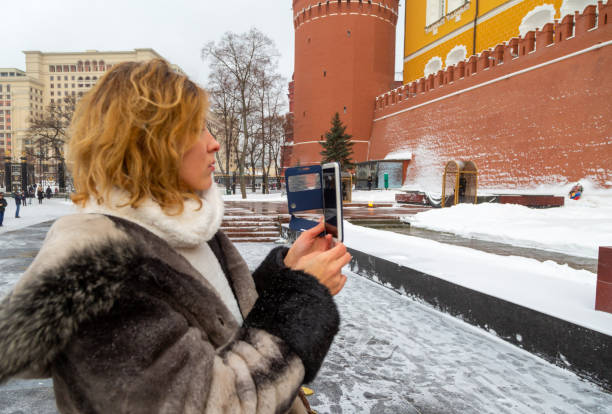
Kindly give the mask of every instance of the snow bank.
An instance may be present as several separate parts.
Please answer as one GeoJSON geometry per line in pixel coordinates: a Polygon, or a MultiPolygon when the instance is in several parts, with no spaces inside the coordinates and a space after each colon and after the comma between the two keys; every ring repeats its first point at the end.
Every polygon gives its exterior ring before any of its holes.
{"type": "MultiPolygon", "coordinates": [[[[585,189],[584,196],[577,201],[566,198],[564,207],[545,209],[533,209],[518,205],[490,203],[477,205],[461,204],[450,208],[430,210],[405,219],[411,226],[456,234],[463,237],[505,243],[518,246],[558,252],[570,255],[593,258],[597,258],[599,246],[612,246],[612,190],[595,188],[589,181],[581,181],[585,189]]],[[[560,195],[569,191],[570,186],[560,189],[551,187],[540,193],[560,195]]]]}
{"type": "Polygon", "coordinates": [[[7,197],[8,205],[5,211],[3,226],[0,229],[0,234],[56,219],[62,216],[74,213],[76,212],[76,207],[71,200],[59,199],[44,199],[42,204],[38,204],[38,199],[32,199],[32,205],[20,206],[20,218],[15,218],[15,213],[16,207],[13,197],[7,197]]]}
{"type": "Polygon", "coordinates": [[[586,270],[578,270],[549,261],[542,262],[532,259],[514,256],[501,256],[464,247],[445,244],[430,240],[352,225],[345,221],[345,244],[349,247],[391,261],[468,288],[503,299],[588,328],[612,335],[612,314],[594,311],[596,280],[596,275],[586,270]]]}

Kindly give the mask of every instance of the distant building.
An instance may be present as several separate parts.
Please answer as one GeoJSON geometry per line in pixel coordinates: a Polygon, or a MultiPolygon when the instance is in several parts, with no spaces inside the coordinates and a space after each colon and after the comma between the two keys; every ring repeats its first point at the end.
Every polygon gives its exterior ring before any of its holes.
{"type": "MultiPolygon", "coordinates": [[[[101,52],[93,49],[83,52],[55,52],[45,53],[38,51],[24,51],[26,62],[25,71],[13,68],[0,68],[0,119],[4,115],[4,125],[0,122],[0,141],[4,138],[4,142],[0,143],[0,149],[16,158],[23,151],[24,137],[31,117],[42,116],[43,109],[50,104],[60,102],[63,97],[70,96],[80,97],[92,87],[103,74],[115,64],[126,61],[143,61],[163,57],[152,49],[136,49],[132,51],[115,51],[101,52]]],[[[174,66],[177,71],[182,72],[178,66],[174,66]]]]}
{"type": "MultiPolygon", "coordinates": [[[[156,58],[164,58],[154,50],[149,48],[129,51],[106,51],[88,50],[84,52],[57,52],[25,51],[25,71],[15,68],[0,68],[0,155],[4,160],[8,156],[14,163],[19,161],[27,146],[33,144],[25,137],[32,118],[43,117],[44,109],[51,104],[59,104],[66,96],[80,97],[92,87],[104,73],[114,65],[126,61],[144,61],[156,58]]],[[[177,65],[172,65],[177,72],[184,73],[177,65]]],[[[3,177],[1,186],[7,180],[3,177]]]]}

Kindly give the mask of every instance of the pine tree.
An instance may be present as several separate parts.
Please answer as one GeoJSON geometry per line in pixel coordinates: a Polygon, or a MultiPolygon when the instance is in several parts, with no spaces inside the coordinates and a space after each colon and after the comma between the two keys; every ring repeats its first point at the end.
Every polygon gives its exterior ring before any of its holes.
{"type": "Polygon", "coordinates": [[[320,154],[323,156],[322,163],[333,162],[339,162],[341,171],[346,171],[355,167],[350,156],[354,153],[352,149],[353,143],[350,141],[351,135],[345,134],[346,126],[342,124],[338,112],[336,112],[332,119],[332,127],[325,135],[326,141],[321,143],[324,149],[320,154]]]}

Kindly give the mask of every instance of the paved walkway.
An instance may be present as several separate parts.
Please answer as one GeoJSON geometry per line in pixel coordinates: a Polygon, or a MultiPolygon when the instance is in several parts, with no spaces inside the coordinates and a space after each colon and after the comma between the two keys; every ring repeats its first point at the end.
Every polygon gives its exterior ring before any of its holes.
{"type": "MultiPolygon", "coordinates": [[[[483,331],[409,299],[357,275],[349,273],[349,280],[344,290],[336,297],[342,319],[341,329],[314,384],[315,395],[309,398],[312,404],[320,413],[556,413],[610,413],[612,395],[566,371],[550,364],[483,331]]],[[[43,224],[3,234],[0,240],[0,294],[7,293],[37,252],[50,223],[43,224]]],[[[0,388],[0,414],[35,413],[56,414],[51,382],[47,380],[12,381],[0,388]]],[[[256,267],[266,253],[276,245],[269,243],[240,243],[238,247],[252,269],[256,267]]]]}

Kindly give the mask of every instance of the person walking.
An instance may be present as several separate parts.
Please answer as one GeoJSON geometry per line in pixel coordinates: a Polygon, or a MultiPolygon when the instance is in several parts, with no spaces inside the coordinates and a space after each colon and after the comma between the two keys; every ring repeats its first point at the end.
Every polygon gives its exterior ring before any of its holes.
{"type": "Polygon", "coordinates": [[[5,210],[8,204],[5,198],[4,197],[4,193],[2,192],[0,192],[0,227],[4,226],[3,225],[3,222],[5,210]]]}
{"type": "Polygon", "coordinates": [[[207,129],[208,99],[206,92],[163,60],[116,63],[77,104],[67,153],[75,188],[72,200],[82,211],[56,220],[36,258],[0,308],[0,356],[0,382],[24,374],[51,377],[59,413],[216,413],[225,412],[308,413],[307,404],[298,395],[302,383],[313,382],[339,328],[339,315],[333,296],[342,290],[347,278],[340,271],[352,258],[342,243],[332,246],[331,235],[317,237],[324,229],[323,222],[305,232],[289,247],[275,247],[252,274],[236,248],[221,229],[224,203],[213,179],[216,153],[221,147],[207,129]]]}
{"type": "Polygon", "coordinates": [[[20,191],[15,191],[13,196],[14,198],[16,207],[15,218],[20,218],[19,214],[20,210],[20,207],[22,203],[22,197],[20,191]]]}
{"type": "Polygon", "coordinates": [[[40,205],[42,203],[44,197],[44,193],[42,187],[43,186],[39,186],[37,190],[37,197],[40,205]]]}
{"type": "Polygon", "coordinates": [[[50,186],[48,186],[46,190],[46,198],[49,199],[50,199],[52,195],[52,191],[50,186]]]}

